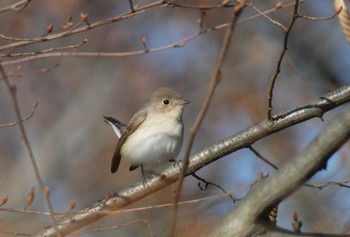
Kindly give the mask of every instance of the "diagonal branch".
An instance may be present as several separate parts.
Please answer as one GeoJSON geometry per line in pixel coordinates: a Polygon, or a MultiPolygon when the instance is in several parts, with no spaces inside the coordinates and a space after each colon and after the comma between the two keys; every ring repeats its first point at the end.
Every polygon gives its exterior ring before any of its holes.
{"type": "MultiPolygon", "coordinates": [[[[279,202],[292,193],[298,188],[307,180],[318,171],[326,168],[328,159],[350,138],[350,109],[348,106],[345,111],[337,115],[319,134],[310,144],[295,156],[290,158],[288,162],[269,178],[259,183],[252,192],[247,195],[220,223],[216,228],[216,232],[212,236],[228,237],[231,236],[272,236],[267,229],[267,225],[262,218],[264,214],[268,211],[270,207],[277,205],[279,202]]],[[[337,235],[329,235],[318,233],[302,233],[302,236],[339,236],[337,235]]],[[[293,232],[287,233],[287,231],[281,229],[278,236],[291,236],[293,232]]],[[[300,236],[298,233],[294,233],[294,236],[300,236]]],[[[338,235],[342,237],[347,235],[338,235]]],[[[277,232],[280,230],[273,230],[277,232]]]]}
{"type": "Polygon", "coordinates": [[[34,106],[33,110],[32,111],[29,115],[24,118],[23,117],[20,121],[12,122],[13,123],[0,124],[0,128],[8,127],[17,125],[18,124],[21,122],[25,121],[29,119],[33,116],[38,105],[38,104],[37,102],[34,106]]]}
{"type": "Polygon", "coordinates": [[[54,211],[49,197],[49,189],[45,184],[42,178],[37,164],[28,138],[26,134],[26,131],[24,127],[23,121],[20,110],[16,94],[16,88],[10,85],[10,83],[3,67],[0,62],[0,74],[11,95],[15,110],[17,118],[19,122],[20,131],[23,137],[23,139],[26,149],[28,153],[31,164],[34,170],[34,173],[37,180],[44,195],[47,206],[50,213],[50,215],[54,229],[55,235],[60,236],[58,237],[62,236],[58,230],[57,224],[57,221],[54,215],[54,211]]]}
{"type": "Polygon", "coordinates": [[[0,8],[0,14],[8,11],[13,11],[18,12],[20,11],[28,5],[32,0],[22,0],[20,1],[15,3],[11,5],[6,7],[0,8]]]}
{"type": "Polygon", "coordinates": [[[194,125],[190,131],[190,135],[183,162],[183,166],[181,171],[175,191],[175,195],[174,195],[172,212],[171,223],[168,234],[169,237],[175,236],[175,230],[177,222],[177,218],[178,204],[183,184],[184,178],[186,174],[189,163],[190,155],[193,143],[197,132],[202,123],[208,109],[216,88],[218,84],[222,79],[222,75],[221,70],[222,64],[228,51],[235,25],[245,6],[245,1],[242,1],[239,5],[234,8],[232,14],[232,18],[229,26],[226,31],[221,49],[215,67],[215,71],[210,85],[209,90],[204,100],[194,125]]]}
{"type": "MultiPolygon", "coordinates": [[[[191,156],[190,163],[186,175],[189,175],[196,171],[226,155],[246,147],[263,138],[286,128],[310,119],[317,117],[321,117],[326,112],[345,103],[350,101],[350,85],[340,88],[310,103],[281,114],[275,116],[273,120],[265,120],[260,123],[216,143],[191,156]]],[[[114,194],[107,200],[102,200],[92,204],[84,209],[84,213],[71,213],[59,221],[58,227],[63,235],[71,233],[116,211],[147,196],[156,191],[163,188],[176,181],[181,169],[177,166],[171,166],[165,170],[159,176],[155,176],[147,180],[147,186],[140,182],[133,186],[121,190],[114,194]]],[[[43,229],[34,236],[43,236],[48,237],[55,236],[55,231],[53,227],[43,229]]]]}

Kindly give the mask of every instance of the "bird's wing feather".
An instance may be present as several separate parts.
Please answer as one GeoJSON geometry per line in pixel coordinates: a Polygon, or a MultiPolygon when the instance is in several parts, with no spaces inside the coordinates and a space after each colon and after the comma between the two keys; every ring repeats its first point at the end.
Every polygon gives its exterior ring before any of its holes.
{"type": "Polygon", "coordinates": [[[123,131],[124,130],[126,129],[127,125],[116,119],[112,117],[108,117],[104,116],[104,121],[107,123],[112,127],[118,138],[120,138],[123,131]]]}
{"type": "Polygon", "coordinates": [[[127,127],[122,133],[120,138],[116,146],[112,160],[111,170],[112,174],[116,172],[118,168],[120,163],[121,157],[120,151],[122,146],[125,142],[130,134],[132,134],[145,120],[147,116],[147,111],[145,110],[141,110],[134,115],[130,121],[127,127]]]}

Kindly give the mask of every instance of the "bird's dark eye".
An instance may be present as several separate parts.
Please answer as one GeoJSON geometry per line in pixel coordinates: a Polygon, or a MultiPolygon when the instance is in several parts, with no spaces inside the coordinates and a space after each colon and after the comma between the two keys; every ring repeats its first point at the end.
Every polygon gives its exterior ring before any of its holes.
{"type": "Polygon", "coordinates": [[[169,100],[168,99],[164,99],[162,102],[164,103],[162,104],[168,105],[169,104],[169,100]]]}

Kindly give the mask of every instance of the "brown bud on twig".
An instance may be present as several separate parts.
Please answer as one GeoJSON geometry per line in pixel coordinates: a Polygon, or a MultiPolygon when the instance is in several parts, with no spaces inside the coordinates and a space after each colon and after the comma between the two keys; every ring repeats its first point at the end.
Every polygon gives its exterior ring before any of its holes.
{"type": "Polygon", "coordinates": [[[74,200],[72,200],[70,207],[72,211],[76,206],[76,201],[74,200]]]}
{"type": "Polygon", "coordinates": [[[26,209],[33,203],[35,195],[35,187],[33,186],[31,190],[27,196],[26,203],[26,205],[24,209],[26,209]]]}
{"type": "Polygon", "coordinates": [[[81,19],[85,21],[88,21],[88,14],[86,14],[82,12],[80,14],[81,19]]]}
{"type": "Polygon", "coordinates": [[[174,46],[176,47],[183,47],[186,43],[183,41],[179,42],[179,43],[174,46]]]}
{"type": "Polygon", "coordinates": [[[282,8],[282,4],[283,3],[280,2],[276,3],[274,8],[277,9],[281,9],[282,8]]]}
{"type": "Polygon", "coordinates": [[[13,76],[14,73],[12,69],[10,69],[7,73],[8,78],[9,77],[13,76]]]}
{"type": "Polygon", "coordinates": [[[19,135],[19,140],[23,141],[24,139],[24,135],[21,131],[19,135]]]}
{"type": "Polygon", "coordinates": [[[298,216],[296,211],[293,211],[293,212],[292,216],[294,221],[297,222],[298,220],[298,216]]]}
{"type": "Polygon", "coordinates": [[[244,4],[246,3],[243,2],[233,8],[233,14],[237,16],[238,15],[240,14],[244,7],[244,4]]]}
{"type": "Polygon", "coordinates": [[[51,33],[53,30],[53,24],[52,23],[48,25],[47,28],[47,33],[51,33]]]}
{"type": "Polygon", "coordinates": [[[146,37],[144,35],[141,39],[141,41],[145,50],[145,52],[148,52],[147,43],[146,37]]]}
{"type": "Polygon", "coordinates": [[[47,198],[48,198],[50,193],[50,189],[46,186],[45,186],[43,191],[46,199],[47,198]]]}
{"type": "Polygon", "coordinates": [[[33,186],[30,192],[27,197],[27,204],[31,205],[33,202],[35,195],[35,187],[33,186]]]}
{"type": "Polygon", "coordinates": [[[106,202],[111,198],[111,194],[110,193],[106,193],[104,200],[104,202],[106,202]]]}
{"type": "Polygon", "coordinates": [[[221,4],[222,7],[224,7],[228,5],[231,0],[223,0],[221,4]]]}
{"type": "Polygon", "coordinates": [[[216,74],[216,79],[217,81],[221,81],[223,78],[221,71],[222,70],[219,70],[217,76],[216,74]]]}
{"type": "Polygon", "coordinates": [[[6,204],[8,200],[8,194],[5,194],[2,198],[2,203],[1,201],[0,207],[6,204]]]}
{"type": "Polygon", "coordinates": [[[63,24],[62,27],[64,29],[65,29],[69,28],[73,26],[73,23],[71,22],[67,22],[63,24]]]}

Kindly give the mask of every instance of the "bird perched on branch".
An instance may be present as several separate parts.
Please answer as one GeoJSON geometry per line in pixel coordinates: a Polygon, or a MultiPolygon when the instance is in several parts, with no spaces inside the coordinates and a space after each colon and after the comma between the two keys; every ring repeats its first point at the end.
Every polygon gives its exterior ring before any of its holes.
{"type": "Polygon", "coordinates": [[[144,177],[148,173],[155,172],[170,161],[174,161],[179,153],[183,142],[183,126],[182,117],[184,106],[191,102],[182,98],[178,93],[171,89],[167,88],[160,88],[152,94],[147,104],[139,111],[135,114],[127,125],[111,117],[104,117],[105,121],[112,126],[119,139],[113,155],[111,167],[111,172],[114,173],[118,170],[119,165],[122,158],[130,162],[130,171],[134,170],[140,166],[144,177]]]}

